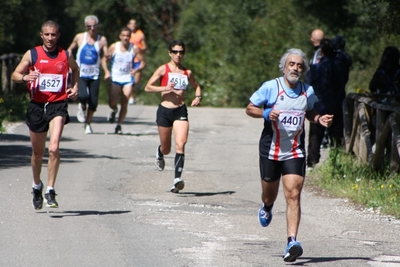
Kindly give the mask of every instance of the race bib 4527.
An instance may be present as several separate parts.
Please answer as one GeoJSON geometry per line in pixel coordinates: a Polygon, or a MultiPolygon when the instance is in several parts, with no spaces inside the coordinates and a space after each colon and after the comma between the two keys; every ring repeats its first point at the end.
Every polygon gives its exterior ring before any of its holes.
{"type": "Polygon", "coordinates": [[[61,90],[63,87],[63,75],[57,74],[40,74],[39,79],[39,90],[45,92],[61,92],[61,90]]]}

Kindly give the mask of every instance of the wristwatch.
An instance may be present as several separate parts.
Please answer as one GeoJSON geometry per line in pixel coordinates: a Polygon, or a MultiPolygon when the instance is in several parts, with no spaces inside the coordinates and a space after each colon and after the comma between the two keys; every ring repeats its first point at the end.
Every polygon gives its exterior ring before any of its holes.
{"type": "Polygon", "coordinates": [[[27,75],[25,74],[23,74],[21,78],[22,81],[25,82],[24,77],[25,76],[27,75]]]}
{"type": "Polygon", "coordinates": [[[201,99],[203,97],[199,96],[197,96],[195,97],[201,99]]]}

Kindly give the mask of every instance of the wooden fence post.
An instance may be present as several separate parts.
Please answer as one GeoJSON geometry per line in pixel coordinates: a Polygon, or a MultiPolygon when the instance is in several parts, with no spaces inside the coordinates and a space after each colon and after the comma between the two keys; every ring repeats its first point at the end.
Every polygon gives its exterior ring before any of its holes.
{"type": "Polygon", "coordinates": [[[13,53],[9,54],[5,54],[1,56],[0,57],[1,79],[0,81],[1,85],[1,90],[0,94],[3,95],[17,95],[24,94],[26,93],[24,84],[17,84],[11,81],[11,75],[20,61],[22,57],[23,56],[13,53]]]}
{"type": "MultiPolygon", "coordinates": [[[[346,100],[343,104],[344,132],[346,144],[346,153],[354,153],[361,164],[372,164],[372,168],[377,171],[383,171],[388,162],[391,173],[400,172],[400,132],[399,128],[400,118],[400,108],[397,104],[389,105],[383,104],[368,96],[351,93],[347,95],[346,100]]],[[[396,100],[400,99],[400,95],[391,95],[391,100],[396,100]]],[[[388,95],[379,96],[374,97],[388,97],[388,95]]],[[[391,102],[396,104],[396,101],[391,102]]]]}

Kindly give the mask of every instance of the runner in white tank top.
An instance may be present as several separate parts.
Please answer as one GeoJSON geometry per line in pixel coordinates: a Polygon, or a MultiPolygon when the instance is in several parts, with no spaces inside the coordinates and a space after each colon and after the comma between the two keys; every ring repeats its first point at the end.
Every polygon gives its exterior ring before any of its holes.
{"type": "Polygon", "coordinates": [[[134,82],[134,77],[131,75],[133,58],[134,60],[135,54],[133,50],[134,45],[130,43],[128,49],[124,51],[121,51],[121,46],[124,46],[120,41],[115,43],[115,50],[112,56],[111,61],[111,79],[112,83],[123,85],[128,83],[133,84],[134,82]]]}
{"type": "Polygon", "coordinates": [[[126,117],[128,105],[128,98],[131,93],[134,82],[134,76],[136,72],[141,71],[144,67],[144,63],[141,63],[138,68],[134,69],[132,67],[135,56],[142,60],[142,56],[137,46],[129,43],[129,39],[132,31],[127,27],[123,27],[119,36],[120,40],[112,44],[109,49],[109,53],[112,55],[111,62],[111,74],[107,65],[108,57],[103,57],[102,61],[102,65],[105,71],[105,79],[111,79],[111,82],[109,94],[109,104],[111,111],[108,117],[108,121],[111,123],[115,122],[118,110],[117,103],[120,92],[122,91],[122,95],[120,99],[120,110],[118,118],[118,123],[115,129],[114,133],[118,134],[122,134],[122,129],[121,125],[126,117]]]}

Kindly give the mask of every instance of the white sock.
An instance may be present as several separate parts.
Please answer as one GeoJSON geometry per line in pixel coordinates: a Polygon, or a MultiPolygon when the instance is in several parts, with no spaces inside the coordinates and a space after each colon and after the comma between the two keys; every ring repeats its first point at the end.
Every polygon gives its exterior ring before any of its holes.
{"type": "Polygon", "coordinates": [[[51,190],[54,190],[54,187],[48,186],[47,187],[46,193],[47,193],[51,190]]]}
{"type": "Polygon", "coordinates": [[[33,182],[32,188],[39,190],[40,190],[42,186],[41,183],[38,185],[37,185],[34,183],[33,182]]]}

